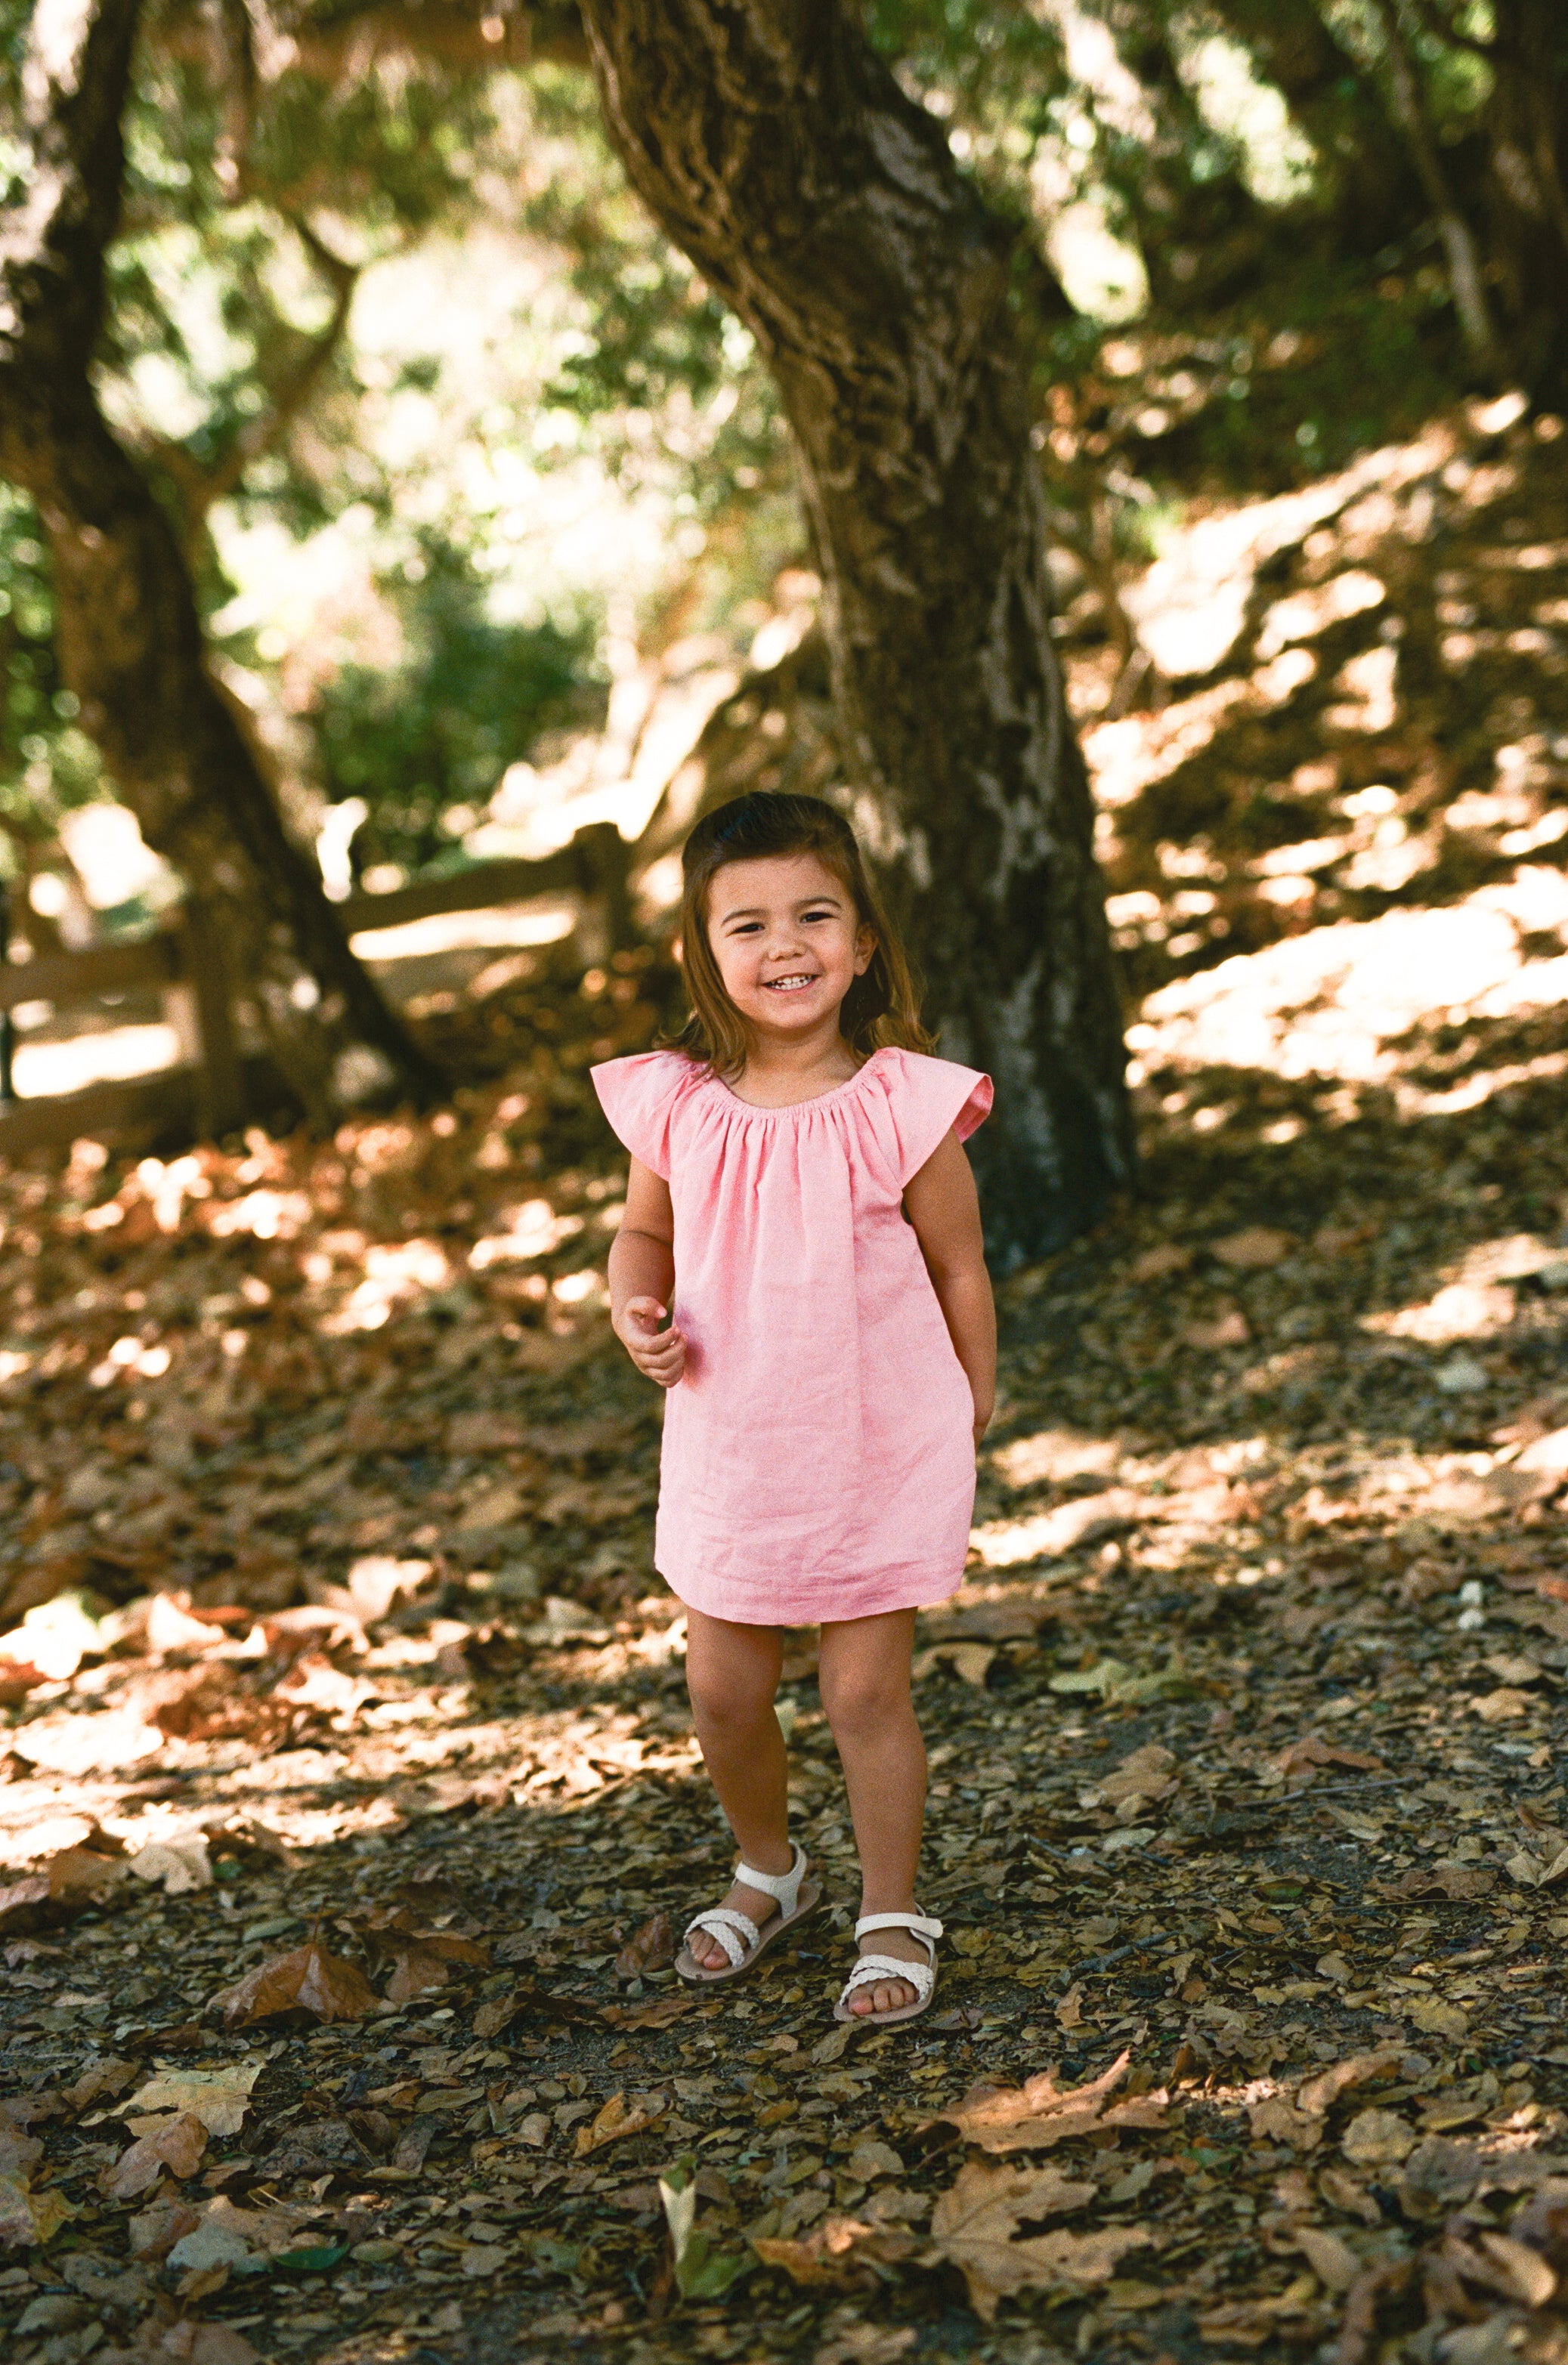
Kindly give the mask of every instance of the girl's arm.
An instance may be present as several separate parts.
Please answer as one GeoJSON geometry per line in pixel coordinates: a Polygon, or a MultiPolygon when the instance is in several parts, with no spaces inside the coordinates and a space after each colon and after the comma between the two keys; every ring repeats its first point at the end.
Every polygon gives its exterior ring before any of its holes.
{"type": "Polygon", "coordinates": [[[673,1209],[668,1184],[634,1158],[631,1160],[625,1214],[610,1252],[608,1269],[613,1329],[639,1370],[666,1389],[677,1385],[684,1373],[687,1342],[673,1322],[666,1331],[659,1330],[674,1289],[673,1209]]]}
{"type": "Polygon", "coordinates": [[[917,1239],[956,1351],[969,1383],[975,1408],[975,1440],[977,1447],[994,1410],[996,1366],[996,1321],[993,1297],[984,1259],[978,1195],[971,1169],[955,1134],[949,1131],[936,1150],[907,1184],[902,1203],[917,1239]]]}

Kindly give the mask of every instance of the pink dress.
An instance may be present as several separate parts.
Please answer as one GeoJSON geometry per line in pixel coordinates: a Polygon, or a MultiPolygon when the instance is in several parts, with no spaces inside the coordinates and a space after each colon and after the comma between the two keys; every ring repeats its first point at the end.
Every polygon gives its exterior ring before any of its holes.
{"type": "Polygon", "coordinates": [[[742,1101],[708,1068],[669,1050],[611,1060],[591,1070],[603,1109],[626,1149],[669,1183],[674,1209],[675,1316],[689,1343],[685,1377],[666,1396],[655,1558],[657,1570],[687,1605],[734,1622],[784,1626],[836,1620],[942,1600],[961,1582],[975,1493],[972,1398],[901,1195],[951,1128],[964,1139],[990,1112],[991,1080],[957,1064],[890,1048],[874,1052],[847,1083],[790,1107],[759,1108],[742,1101]]]}

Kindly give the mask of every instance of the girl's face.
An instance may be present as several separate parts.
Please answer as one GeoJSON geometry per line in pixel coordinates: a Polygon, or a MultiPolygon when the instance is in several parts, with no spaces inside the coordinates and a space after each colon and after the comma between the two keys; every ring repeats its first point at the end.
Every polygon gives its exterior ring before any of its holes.
{"type": "Polygon", "coordinates": [[[768,1035],[802,1036],[830,1017],[836,1028],[839,1009],[855,979],[867,970],[875,950],[875,936],[858,918],[853,897],[843,882],[812,853],[742,859],[724,865],[713,877],[708,895],[708,938],[726,992],[748,1023],[768,1035]]]}

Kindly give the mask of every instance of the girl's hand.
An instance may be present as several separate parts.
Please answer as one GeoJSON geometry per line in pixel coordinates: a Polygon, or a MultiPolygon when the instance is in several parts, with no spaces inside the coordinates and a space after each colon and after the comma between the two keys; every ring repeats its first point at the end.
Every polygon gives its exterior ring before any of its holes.
{"type": "Polygon", "coordinates": [[[658,1300],[647,1295],[628,1299],[612,1327],[638,1370],[664,1388],[673,1388],[683,1378],[686,1358],[686,1340],[673,1321],[667,1330],[657,1328],[667,1310],[658,1300]]]}

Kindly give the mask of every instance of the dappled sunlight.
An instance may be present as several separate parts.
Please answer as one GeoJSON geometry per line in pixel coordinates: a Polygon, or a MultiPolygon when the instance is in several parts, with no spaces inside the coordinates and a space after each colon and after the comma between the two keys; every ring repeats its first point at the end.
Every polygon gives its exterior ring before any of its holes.
{"type": "Polygon", "coordinates": [[[1467,1017],[1492,1017],[1568,1003],[1568,962],[1562,955],[1531,959],[1523,940],[1551,932],[1568,945],[1568,883],[1554,872],[1539,901],[1523,891],[1484,890],[1448,908],[1389,912],[1378,920],[1313,930],[1167,986],[1148,998],[1127,1037],[1141,1076],[1199,1067],[1254,1068],[1280,1077],[1332,1076],[1361,1082],[1391,1082],[1419,1053],[1406,1038],[1424,1021],[1455,1025],[1467,1017]]]}

